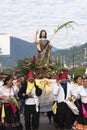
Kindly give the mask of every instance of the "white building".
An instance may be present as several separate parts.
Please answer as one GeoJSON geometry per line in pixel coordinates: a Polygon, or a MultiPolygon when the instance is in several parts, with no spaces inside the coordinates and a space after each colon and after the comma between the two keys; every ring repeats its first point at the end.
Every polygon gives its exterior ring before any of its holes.
{"type": "Polygon", "coordinates": [[[0,55],[10,55],[10,38],[9,34],[1,33],[0,34],[0,55]]]}

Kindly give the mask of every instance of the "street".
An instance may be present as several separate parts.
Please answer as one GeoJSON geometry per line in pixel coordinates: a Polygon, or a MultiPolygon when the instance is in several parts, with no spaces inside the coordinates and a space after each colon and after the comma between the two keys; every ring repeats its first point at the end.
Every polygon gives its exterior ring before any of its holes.
{"type": "MultiPolygon", "coordinates": [[[[40,125],[39,130],[55,130],[54,126],[52,125],[54,124],[50,124],[48,118],[45,114],[41,114],[40,117],[40,125]]],[[[23,130],[25,130],[24,123],[24,117],[21,117],[21,121],[23,125],[23,130]]]]}

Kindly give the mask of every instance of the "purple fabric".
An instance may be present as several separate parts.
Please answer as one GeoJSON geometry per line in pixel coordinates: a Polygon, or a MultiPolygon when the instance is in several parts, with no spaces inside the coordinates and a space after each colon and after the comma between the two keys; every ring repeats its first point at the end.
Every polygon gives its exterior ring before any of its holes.
{"type": "Polygon", "coordinates": [[[85,118],[87,118],[87,111],[82,103],[82,111],[85,118]]]}
{"type": "Polygon", "coordinates": [[[11,105],[12,110],[15,116],[16,116],[17,109],[15,105],[12,103],[10,103],[11,105]]]}

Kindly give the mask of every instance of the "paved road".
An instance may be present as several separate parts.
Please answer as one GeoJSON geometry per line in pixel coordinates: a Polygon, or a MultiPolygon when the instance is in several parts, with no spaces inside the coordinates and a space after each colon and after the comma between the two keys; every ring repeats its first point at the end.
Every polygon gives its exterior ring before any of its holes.
{"type": "MultiPolygon", "coordinates": [[[[51,124],[50,124],[48,119],[46,115],[40,115],[40,125],[39,130],[55,130],[54,126],[51,124]]],[[[24,127],[24,118],[22,116],[21,121],[24,127]]],[[[25,130],[25,126],[24,129],[25,130]]]]}

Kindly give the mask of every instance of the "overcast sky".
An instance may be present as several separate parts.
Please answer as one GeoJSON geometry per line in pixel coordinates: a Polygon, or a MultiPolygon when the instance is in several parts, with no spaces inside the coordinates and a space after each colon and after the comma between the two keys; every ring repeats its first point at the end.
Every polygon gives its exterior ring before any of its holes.
{"type": "Polygon", "coordinates": [[[82,44],[86,42],[87,42],[87,0],[44,0],[0,0],[0,33],[8,33],[10,36],[17,37],[30,42],[33,42],[35,33],[37,29],[38,30],[44,29],[46,30],[48,35],[48,39],[50,40],[54,32],[54,28],[55,29],[60,25],[68,21],[74,21],[78,24],[73,24],[74,30],[70,28],[66,29],[63,29],[56,34],[54,38],[51,42],[52,45],[58,48],[64,48],[71,47],[69,46],[76,44],[74,45],[82,44]]]}

